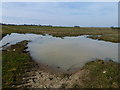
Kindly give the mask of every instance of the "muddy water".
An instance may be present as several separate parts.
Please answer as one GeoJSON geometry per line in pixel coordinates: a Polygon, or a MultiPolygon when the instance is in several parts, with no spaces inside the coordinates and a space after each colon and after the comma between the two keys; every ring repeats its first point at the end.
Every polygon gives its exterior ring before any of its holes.
{"type": "Polygon", "coordinates": [[[2,45],[6,45],[4,44],[9,43],[8,45],[14,44],[23,40],[30,40],[32,41],[28,43],[28,49],[27,49],[30,53],[33,59],[37,61],[39,63],[47,64],[51,66],[60,67],[60,69],[67,70],[73,70],[78,68],[84,65],[86,62],[95,60],[96,58],[98,59],[107,60],[111,59],[117,62],[118,60],[118,45],[117,43],[113,43],[109,42],[95,40],[87,38],[85,37],[87,36],[69,37],[64,37],[64,39],[54,37],[47,35],[45,36],[33,34],[21,34],[13,33],[13,34],[5,36],[0,42],[2,42],[2,45]]]}

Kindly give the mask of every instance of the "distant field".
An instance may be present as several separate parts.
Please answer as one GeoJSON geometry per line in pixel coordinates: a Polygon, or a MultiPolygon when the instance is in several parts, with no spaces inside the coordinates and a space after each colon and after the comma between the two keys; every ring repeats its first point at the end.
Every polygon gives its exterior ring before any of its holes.
{"type": "Polygon", "coordinates": [[[92,35],[88,37],[90,38],[102,40],[113,42],[120,42],[120,40],[118,40],[118,29],[106,28],[97,28],[81,27],[59,27],[43,26],[33,26],[19,25],[21,26],[13,25],[2,25],[2,34],[3,36],[7,34],[14,33],[28,33],[43,34],[48,34],[58,37],[71,36],[86,35],[92,35]],[[101,35],[99,38],[98,35],[101,35]]]}

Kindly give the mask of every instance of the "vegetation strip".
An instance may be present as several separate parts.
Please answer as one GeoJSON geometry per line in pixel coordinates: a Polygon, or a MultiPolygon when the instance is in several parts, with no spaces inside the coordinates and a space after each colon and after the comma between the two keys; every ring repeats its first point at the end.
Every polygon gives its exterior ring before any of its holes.
{"type": "Polygon", "coordinates": [[[2,36],[5,36],[6,34],[17,33],[27,33],[42,34],[49,34],[57,37],[72,36],[87,35],[92,35],[89,38],[102,40],[107,41],[113,42],[117,43],[120,42],[120,40],[118,40],[119,38],[119,34],[118,32],[120,29],[108,28],[94,28],[90,27],[92,28],[88,27],[60,27],[44,26],[39,26],[23,25],[2,25],[2,36]],[[101,35],[99,38],[98,35],[101,35]]]}
{"type": "Polygon", "coordinates": [[[31,61],[31,57],[29,56],[29,52],[28,54],[25,50],[27,48],[26,46],[28,42],[29,41],[23,41],[16,44],[17,45],[12,45],[8,47],[5,49],[3,49],[2,54],[2,82],[3,88],[10,88],[14,87],[14,88],[18,85],[24,83],[26,83],[21,79],[26,76],[25,71],[26,71],[33,67],[34,65],[35,64],[31,61]]]}

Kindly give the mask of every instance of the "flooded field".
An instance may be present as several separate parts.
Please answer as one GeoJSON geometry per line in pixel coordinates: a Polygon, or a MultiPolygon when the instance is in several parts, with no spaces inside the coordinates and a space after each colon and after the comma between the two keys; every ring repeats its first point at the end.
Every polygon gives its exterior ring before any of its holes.
{"type": "Polygon", "coordinates": [[[70,37],[58,38],[49,35],[41,36],[43,35],[31,34],[21,34],[13,33],[11,34],[6,36],[0,41],[1,45],[0,47],[7,45],[8,46],[24,40],[28,40],[32,41],[28,43],[28,49],[27,49],[30,53],[33,59],[39,63],[47,64],[51,66],[59,67],[62,70],[66,70],[68,71],[76,69],[83,66],[86,62],[92,61],[98,59],[106,60],[110,60],[110,59],[116,62],[118,62],[118,43],[114,43],[102,41],[90,39],[85,36],[70,37]]]}

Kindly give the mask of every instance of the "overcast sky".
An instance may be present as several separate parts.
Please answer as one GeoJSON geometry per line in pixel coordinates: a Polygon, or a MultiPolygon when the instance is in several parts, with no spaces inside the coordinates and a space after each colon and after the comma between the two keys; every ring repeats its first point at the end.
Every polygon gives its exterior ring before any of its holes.
{"type": "Polygon", "coordinates": [[[118,3],[116,2],[34,2],[15,2],[6,2],[2,3],[2,22],[6,23],[27,24],[34,24],[49,25],[47,24],[54,25],[71,26],[77,25],[85,27],[103,27],[118,26],[118,3]]]}

